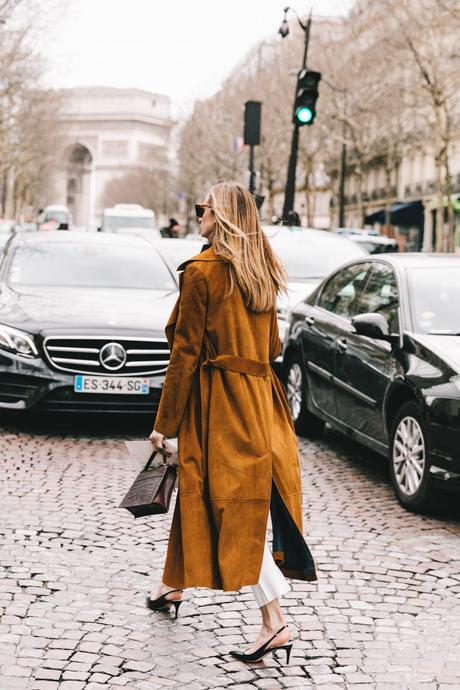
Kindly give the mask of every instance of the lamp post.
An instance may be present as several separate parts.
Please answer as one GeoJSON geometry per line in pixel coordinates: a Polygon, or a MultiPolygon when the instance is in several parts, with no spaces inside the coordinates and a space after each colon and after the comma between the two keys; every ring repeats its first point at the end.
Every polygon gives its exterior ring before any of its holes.
{"type": "MultiPolygon", "coordinates": [[[[283,221],[287,222],[294,208],[297,158],[298,154],[299,131],[300,125],[296,120],[294,123],[291,142],[291,147],[285,191],[285,197],[283,211],[283,221]]],[[[301,71],[306,69],[311,23],[311,10],[308,18],[306,22],[302,22],[296,12],[290,7],[284,7],[284,18],[279,29],[279,33],[284,39],[289,33],[289,27],[287,19],[287,14],[290,10],[295,14],[300,27],[304,33],[304,50],[301,71]]],[[[298,88],[298,79],[296,85],[296,91],[294,101],[294,110],[298,88]]]]}
{"type": "Polygon", "coordinates": [[[343,127],[343,138],[341,150],[340,172],[339,183],[339,203],[338,226],[341,227],[345,227],[345,196],[344,192],[345,188],[346,164],[346,139],[345,141],[346,133],[346,124],[344,120],[343,127]]]}

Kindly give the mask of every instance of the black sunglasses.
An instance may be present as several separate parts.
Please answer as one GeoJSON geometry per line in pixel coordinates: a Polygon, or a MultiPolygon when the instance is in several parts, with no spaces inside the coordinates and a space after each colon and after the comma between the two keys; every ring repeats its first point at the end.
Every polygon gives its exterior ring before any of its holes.
{"type": "Polygon", "coordinates": [[[208,204],[196,204],[195,206],[195,210],[197,218],[202,218],[204,214],[206,208],[210,208],[212,207],[208,204]]]}

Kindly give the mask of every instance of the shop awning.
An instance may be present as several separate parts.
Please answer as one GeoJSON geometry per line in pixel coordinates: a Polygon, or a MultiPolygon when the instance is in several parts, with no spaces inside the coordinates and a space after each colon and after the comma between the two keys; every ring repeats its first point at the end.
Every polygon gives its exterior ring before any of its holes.
{"type": "MultiPolygon", "coordinates": [[[[392,225],[407,227],[423,227],[424,217],[424,207],[422,201],[418,200],[405,203],[398,203],[392,204],[390,212],[390,221],[392,225]]],[[[385,224],[385,209],[381,209],[365,217],[365,224],[372,224],[376,223],[385,224]]]]}

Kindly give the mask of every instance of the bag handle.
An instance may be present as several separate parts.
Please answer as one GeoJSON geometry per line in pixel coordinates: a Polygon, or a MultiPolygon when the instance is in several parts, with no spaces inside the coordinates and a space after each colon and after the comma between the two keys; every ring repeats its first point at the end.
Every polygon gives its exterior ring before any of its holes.
{"type": "Polygon", "coordinates": [[[168,464],[166,457],[167,459],[166,451],[163,449],[158,450],[158,452],[155,448],[152,453],[145,466],[143,470],[144,471],[148,470],[150,466],[157,454],[158,453],[162,454],[163,460],[163,464],[164,466],[168,464]]]}

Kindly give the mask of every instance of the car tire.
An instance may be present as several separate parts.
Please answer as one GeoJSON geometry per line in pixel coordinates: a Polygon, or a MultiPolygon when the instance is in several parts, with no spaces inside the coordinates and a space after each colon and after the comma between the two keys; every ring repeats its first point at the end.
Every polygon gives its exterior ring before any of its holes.
{"type": "Polygon", "coordinates": [[[390,473],[394,490],[399,501],[406,509],[421,512],[430,506],[433,490],[433,482],[429,472],[431,464],[429,439],[420,406],[415,401],[410,401],[403,404],[392,421],[390,434],[389,455],[390,473]]]}
{"type": "Polygon", "coordinates": [[[288,402],[295,428],[297,434],[313,438],[319,436],[322,432],[325,426],[325,422],[308,411],[306,400],[306,391],[307,385],[301,359],[299,354],[294,354],[288,359],[284,374],[284,378],[288,402]]]}

